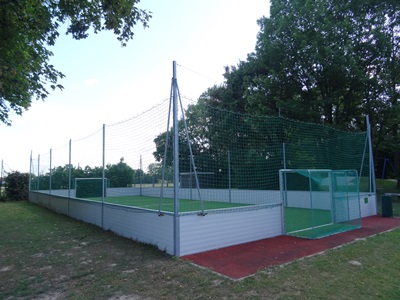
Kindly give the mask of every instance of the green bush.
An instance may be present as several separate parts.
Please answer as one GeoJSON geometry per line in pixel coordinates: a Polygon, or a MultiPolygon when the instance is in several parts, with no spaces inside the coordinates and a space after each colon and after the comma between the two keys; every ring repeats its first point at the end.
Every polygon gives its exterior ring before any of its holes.
{"type": "Polygon", "coordinates": [[[6,199],[11,201],[15,201],[28,200],[29,182],[29,173],[23,173],[16,171],[13,172],[8,174],[6,178],[5,179],[6,186],[5,187],[6,199]]]}

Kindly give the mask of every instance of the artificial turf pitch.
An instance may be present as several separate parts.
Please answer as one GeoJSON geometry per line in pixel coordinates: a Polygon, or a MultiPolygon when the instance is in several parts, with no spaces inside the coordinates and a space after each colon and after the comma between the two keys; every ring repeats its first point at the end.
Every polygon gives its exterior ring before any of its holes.
{"type": "MultiPolygon", "coordinates": [[[[120,196],[118,197],[105,197],[105,203],[109,203],[141,208],[166,212],[174,212],[174,199],[170,198],[163,198],[160,206],[160,197],[138,196],[120,196]]],[[[249,206],[249,204],[236,203],[225,202],[211,201],[204,201],[185,199],[179,199],[179,212],[195,212],[205,210],[209,210],[224,209],[240,207],[249,206]]],[[[94,197],[89,199],[101,202],[103,198],[99,197],[94,197]]]]}
{"type": "Polygon", "coordinates": [[[361,218],[341,223],[332,223],[331,211],[327,210],[315,209],[311,210],[311,209],[300,208],[286,207],[284,213],[285,227],[286,235],[312,239],[319,238],[338,233],[356,229],[361,227],[361,218]]]}

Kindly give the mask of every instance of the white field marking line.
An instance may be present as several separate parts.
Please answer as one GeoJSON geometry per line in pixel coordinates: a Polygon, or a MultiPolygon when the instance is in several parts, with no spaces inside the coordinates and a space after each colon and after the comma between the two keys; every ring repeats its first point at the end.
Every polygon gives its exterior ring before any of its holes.
{"type": "Polygon", "coordinates": [[[319,228],[335,224],[333,223],[327,223],[329,224],[325,224],[317,226],[304,229],[293,231],[292,232],[288,232],[288,234],[296,233],[308,230],[312,230],[314,228],[319,228]]]}

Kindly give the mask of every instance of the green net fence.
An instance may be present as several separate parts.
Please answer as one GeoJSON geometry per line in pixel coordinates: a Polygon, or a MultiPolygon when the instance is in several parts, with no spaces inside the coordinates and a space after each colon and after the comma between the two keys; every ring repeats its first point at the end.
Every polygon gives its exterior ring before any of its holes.
{"type": "Polygon", "coordinates": [[[64,146],[32,158],[30,189],[115,204],[134,206],[171,214],[174,210],[173,186],[179,185],[179,213],[218,212],[257,208],[281,204],[279,169],[309,169],[356,170],[358,175],[358,186],[360,191],[371,192],[370,161],[366,132],[345,132],[327,126],[298,122],[279,117],[257,116],[234,113],[209,106],[200,101],[196,103],[184,102],[186,127],[182,114],[178,116],[179,170],[173,170],[172,141],[172,122],[168,122],[169,114],[169,100],[165,100],[152,108],[127,120],[105,126],[87,137],[71,141],[64,146]],[[103,178],[108,178],[104,200],[97,194],[92,197],[76,194],[75,179],[86,178],[103,178]],[[175,172],[179,173],[179,183],[173,180],[175,172]]]}
{"type": "Polygon", "coordinates": [[[261,204],[268,205],[280,202],[280,197],[275,191],[279,190],[279,169],[329,169],[336,170],[349,169],[356,170],[360,175],[358,184],[361,190],[366,192],[371,191],[370,169],[370,158],[367,145],[367,132],[346,132],[337,130],[327,126],[298,122],[279,117],[258,116],[239,114],[217,109],[204,105],[196,104],[188,108],[186,118],[193,158],[191,164],[191,155],[184,134],[184,126],[180,123],[180,140],[179,167],[181,178],[181,187],[191,189],[191,197],[197,197],[193,190],[197,185],[194,169],[196,169],[198,184],[202,192],[203,199],[219,201],[225,201],[256,205],[261,204]]]}

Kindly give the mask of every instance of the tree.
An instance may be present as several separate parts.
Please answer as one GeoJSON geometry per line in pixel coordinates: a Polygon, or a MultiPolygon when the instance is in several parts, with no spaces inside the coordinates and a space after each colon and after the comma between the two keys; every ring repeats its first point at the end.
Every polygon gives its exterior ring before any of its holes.
{"type": "MultiPolygon", "coordinates": [[[[375,157],[380,157],[387,153],[394,159],[397,170],[400,170],[400,73],[400,2],[393,0],[386,1],[372,0],[360,1],[326,0],[271,0],[271,17],[259,19],[260,30],[254,54],[249,54],[246,61],[242,61],[236,66],[226,68],[224,85],[213,89],[209,101],[224,109],[232,108],[239,112],[264,115],[278,115],[307,122],[322,123],[342,129],[359,130],[366,130],[365,116],[369,115],[372,127],[375,157]]],[[[400,171],[397,184],[400,188],[400,171]]]]}
{"type": "Polygon", "coordinates": [[[16,201],[24,200],[28,200],[29,173],[23,173],[16,171],[15,172],[9,173],[5,179],[6,185],[5,192],[6,190],[6,197],[11,200],[18,200],[16,201]]]}
{"type": "Polygon", "coordinates": [[[91,1],[79,0],[75,1],[61,0],[50,0],[46,1],[30,0],[21,1],[7,0],[0,0],[0,121],[8,125],[12,124],[9,113],[13,111],[19,115],[30,107],[32,98],[45,100],[49,93],[48,89],[64,88],[56,82],[65,76],[48,62],[53,53],[46,48],[55,44],[62,24],[69,24],[65,33],[71,34],[73,38],[78,40],[88,37],[91,28],[97,33],[103,30],[112,30],[123,47],[134,35],[133,29],[139,22],[146,28],[152,13],[137,7],[139,0],[95,0],[91,1]]]}
{"type": "Polygon", "coordinates": [[[110,164],[106,166],[106,168],[105,172],[106,178],[110,180],[110,187],[125,187],[129,186],[134,182],[134,178],[135,172],[131,167],[124,162],[124,158],[121,158],[119,163],[117,164],[110,164]]]}

